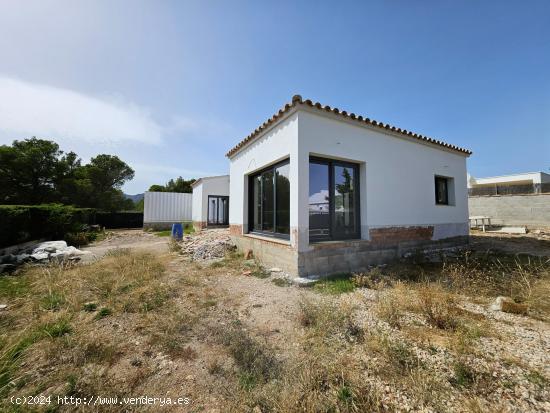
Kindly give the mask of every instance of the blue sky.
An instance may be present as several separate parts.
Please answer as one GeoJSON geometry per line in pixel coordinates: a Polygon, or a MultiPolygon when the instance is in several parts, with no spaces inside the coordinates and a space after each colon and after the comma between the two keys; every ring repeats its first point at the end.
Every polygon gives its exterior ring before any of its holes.
{"type": "Polygon", "coordinates": [[[469,172],[477,177],[550,169],[550,1],[360,1],[356,2],[308,1],[95,1],[0,0],[0,144],[33,135],[57,140],[65,150],[74,150],[86,160],[98,153],[116,153],[136,170],[136,178],[123,188],[129,193],[143,192],[150,185],[181,175],[188,178],[228,172],[227,151],[296,94],[474,150],[468,162],[469,172]]]}

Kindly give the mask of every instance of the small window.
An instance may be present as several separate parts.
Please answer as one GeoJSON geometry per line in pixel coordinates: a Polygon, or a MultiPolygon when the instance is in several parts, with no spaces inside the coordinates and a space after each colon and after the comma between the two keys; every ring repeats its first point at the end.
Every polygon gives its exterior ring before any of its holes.
{"type": "Polygon", "coordinates": [[[442,177],[436,176],[435,179],[435,200],[437,205],[449,205],[449,178],[442,177]]]}

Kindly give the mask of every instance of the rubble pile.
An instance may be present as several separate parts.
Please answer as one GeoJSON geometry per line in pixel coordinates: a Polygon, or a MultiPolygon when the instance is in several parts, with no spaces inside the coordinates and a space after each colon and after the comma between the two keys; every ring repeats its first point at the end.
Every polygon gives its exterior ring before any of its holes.
{"type": "Polygon", "coordinates": [[[226,253],[235,249],[235,247],[232,243],[227,229],[213,229],[202,231],[193,235],[184,236],[182,240],[180,241],[181,253],[190,257],[194,260],[208,260],[222,258],[224,257],[226,253]]]}
{"type": "Polygon", "coordinates": [[[82,251],[72,246],[68,246],[65,241],[47,241],[10,252],[10,254],[0,255],[0,273],[7,273],[12,272],[20,265],[27,263],[44,263],[52,261],[78,261],[84,255],[91,253],[88,251],[82,251]]]}

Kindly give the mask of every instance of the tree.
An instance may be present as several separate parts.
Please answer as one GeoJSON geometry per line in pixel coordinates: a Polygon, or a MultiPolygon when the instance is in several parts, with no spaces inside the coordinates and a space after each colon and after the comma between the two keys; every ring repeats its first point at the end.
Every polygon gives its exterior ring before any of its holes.
{"type": "Polygon", "coordinates": [[[15,140],[11,146],[5,145],[0,146],[0,204],[35,204],[56,202],[84,207],[93,207],[108,210],[134,209],[133,202],[125,198],[121,190],[122,185],[134,176],[133,169],[116,156],[104,154],[98,155],[91,159],[90,163],[83,165],[80,158],[73,152],[63,153],[56,142],[34,138],[21,141],[15,140]]]}
{"type": "Polygon", "coordinates": [[[22,141],[15,140],[11,146],[4,145],[0,146],[0,202],[12,204],[19,203],[28,203],[35,204],[45,202],[50,202],[54,201],[55,180],[59,172],[59,158],[63,152],[59,150],[59,146],[55,142],[39,139],[33,137],[22,141]]]}
{"type": "Polygon", "coordinates": [[[134,175],[134,170],[116,156],[111,155],[101,154],[91,159],[90,163],[83,167],[83,178],[88,181],[90,186],[86,203],[90,206],[106,210],[129,209],[133,209],[133,202],[126,199],[120,189],[126,181],[133,179],[134,175]]]}
{"type": "Polygon", "coordinates": [[[175,179],[171,179],[164,185],[160,185],[156,184],[150,186],[149,191],[154,192],[173,192],[188,193],[192,193],[192,184],[197,180],[195,179],[184,180],[181,176],[175,179]]]}

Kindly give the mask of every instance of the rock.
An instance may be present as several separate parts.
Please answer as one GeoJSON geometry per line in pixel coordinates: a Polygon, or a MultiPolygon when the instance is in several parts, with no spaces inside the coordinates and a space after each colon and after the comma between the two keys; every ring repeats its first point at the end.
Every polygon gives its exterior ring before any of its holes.
{"type": "Polygon", "coordinates": [[[39,244],[33,249],[32,253],[34,254],[38,253],[51,252],[55,252],[61,250],[67,249],[67,243],[64,241],[48,241],[39,244]]]}
{"type": "Polygon", "coordinates": [[[24,253],[16,256],[16,263],[19,265],[23,264],[24,262],[29,261],[31,257],[29,254],[24,253]]]}
{"type": "Polygon", "coordinates": [[[3,310],[5,310],[7,307],[7,305],[5,304],[0,304],[0,311],[3,310]]]}
{"type": "Polygon", "coordinates": [[[0,264],[0,274],[9,273],[11,273],[15,271],[16,267],[14,264],[0,264]]]}
{"type": "Polygon", "coordinates": [[[243,271],[242,274],[242,275],[249,276],[252,274],[252,271],[248,270],[247,271],[243,271]]]}
{"type": "Polygon", "coordinates": [[[281,269],[277,267],[274,267],[270,269],[267,271],[273,272],[277,272],[275,273],[282,272],[282,270],[281,269]]]}
{"type": "Polygon", "coordinates": [[[492,311],[499,311],[516,314],[520,314],[525,315],[528,311],[528,307],[524,304],[516,303],[511,297],[500,296],[495,299],[495,301],[490,305],[489,310],[492,311]]]}
{"type": "Polygon", "coordinates": [[[41,261],[46,260],[49,258],[49,253],[45,252],[40,252],[38,253],[34,253],[31,255],[30,256],[33,260],[37,261],[41,261]]]}

